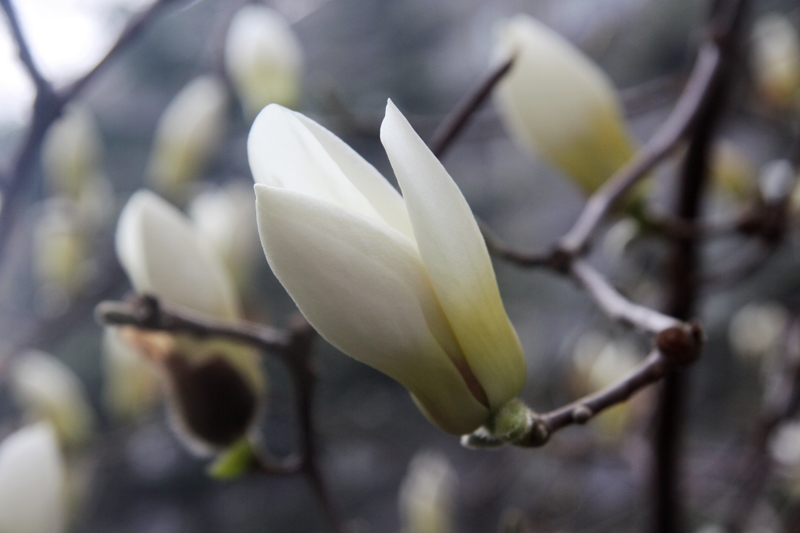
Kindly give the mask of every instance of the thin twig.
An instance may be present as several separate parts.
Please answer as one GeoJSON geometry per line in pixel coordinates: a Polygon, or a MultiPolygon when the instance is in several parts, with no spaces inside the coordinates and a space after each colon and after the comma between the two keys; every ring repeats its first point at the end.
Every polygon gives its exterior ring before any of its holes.
{"type": "Polygon", "coordinates": [[[26,70],[34,82],[37,92],[42,93],[46,92],[53,93],[52,85],[45,79],[32,56],[29,45],[20,25],[16,12],[10,0],[0,0],[0,5],[5,13],[11,30],[11,33],[18,49],[18,55],[26,70]]]}
{"type": "Polygon", "coordinates": [[[510,71],[515,58],[512,56],[493,70],[456,105],[452,112],[448,114],[433,134],[430,141],[431,151],[440,159],[461,132],[475,112],[489,96],[496,85],[510,71]]]}

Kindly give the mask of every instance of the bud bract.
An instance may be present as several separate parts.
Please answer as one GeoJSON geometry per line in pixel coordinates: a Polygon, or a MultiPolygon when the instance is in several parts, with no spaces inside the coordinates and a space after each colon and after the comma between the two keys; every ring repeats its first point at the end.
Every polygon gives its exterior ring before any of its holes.
{"type": "Polygon", "coordinates": [[[503,307],[487,248],[470,208],[452,178],[411,127],[399,110],[389,101],[380,136],[403,193],[404,198],[371,166],[336,136],[304,116],[277,105],[270,105],[257,116],[248,138],[248,154],[256,185],[259,234],[271,268],[313,327],[334,346],[354,358],[387,374],[407,387],[426,416],[443,430],[457,435],[473,431],[520,392],[525,380],[525,361],[519,341],[503,307]]]}
{"type": "Polygon", "coordinates": [[[62,533],[65,529],[65,504],[64,500],[65,482],[64,466],[53,429],[45,422],[18,430],[4,439],[0,445],[0,530],[4,533],[62,533]]]}
{"type": "MultiPolygon", "coordinates": [[[[193,450],[202,453],[223,449],[241,439],[253,425],[264,399],[265,383],[257,354],[248,346],[217,339],[198,339],[187,334],[175,335],[162,332],[146,332],[127,327],[119,330],[126,341],[135,344],[151,361],[156,362],[167,386],[170,408],[177,427],[193,450]]],[[[117,254],[136,292],[154,294],[162,303],[224,320],[236,320],[240,314],[238,298],[227,270],[209,242],[178,209],[151,192],[142,190],[133,195],[121,213],[117,228],[116,243],[117,254]]]]}
{"type": "Polygon", "coordinates": [[[512,137],[521,147],[539,156],[568,176],[586,193],[593,192],[633,156],[638,148],[626,128],[617,94],[607,75],[590,59],[564,38],[540,22],[526,15],[518,15],[500,25],[495,53],[496,63],[515,57],[511,69],[496,87],[495,98],[501,118],[512,137]]]}
{"type": "Polygon", "coordinates": [[[294,106],[299,99],[300,89],[300,80],[303,64],[303,54],[300,43],[287,20],[274,10],[262,5],[247,5],[238,10],[230,22],[225,45],[225,67],[241,101],[246,115],[250,121],[265,106],[271,103],[276,103],[286,106],[294,106]]]}
{"type": "Polygon", "coordinates": [[[797,108],[800,104],[800,37],[790,21],[784,16],[778,13],[769,13],[759,18],[753,27],[751,57],[752,68],[757,88],[768,102],[779,108],[797,108]]]}
{"type": "Polygon", "coordinates": [[[224,130],[227,107],[227,94],[224,84],[213,76],[205,75],[194,79],[177,94],[164,111],[157,125],[147,169],[147,176],[153,187],[167,195],[178,195],[186,183],[199,177],[220,141],[224,130]]]}
{"type": "Polygon", "coordinates": [[[454,496],[456,481],[456,473],[445,456],[435,452],[427,451],[416,454],[411,460],[406,476],[401,484],[399,498],[399,508],[403,533],[449,533],[453,531],[454,496]]]}
{"type": "Polygon", "coordinates": [[[84,443],[92,433],[93,414],[87,398],[85,387],[72,370],[59,360],[48,354],[38,351],[29,351],[15,357],[11,363],[9,378],[13,396],[28,417],[34,420],[45,420],[51,423],[57,434],[60,441],[65,445],[72,446],[84,443]]]}

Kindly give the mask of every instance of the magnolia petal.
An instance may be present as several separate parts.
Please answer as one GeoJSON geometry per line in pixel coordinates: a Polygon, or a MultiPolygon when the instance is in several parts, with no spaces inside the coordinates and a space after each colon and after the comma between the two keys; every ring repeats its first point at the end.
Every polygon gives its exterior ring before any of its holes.
{"type": "Polygon", "coordinates": [[[232,280],[224,265],[209,243],[175,207],[153,193],[141,189],[132,196],[121,213],[116,232],[116,250],[121,263],[136,291],[153,293],[168,303],[224,319],[233,319],[239,316],[239,305],[232,280]]]}
{"type": "Polygon", "coordinates": [[[41,423],[20,430],[7,437],[0,445],[0,530],[4,533],[61,533],[65,530],[64,493],[64,467],[53,429],[48,423],[41,423]]]}
{"type": "Polygon", "coordinates": [[[259,114],[252,127],[248,140],[248,157],[255,181],[267,185],[278,186],[324,200],[372,219],[387,223],[407,235],[411,235],[410,225],[399,195],[377,171],[342,141],[324,128],[300,114],[277,105],[269,105],[259,114]]]}
{"type": "Polygon", "coordinates": [[[460,355],[413,242],[389,227],[316,198],[279,188],[256,185],[259,231],[268,261],[274,272],[312,326],[329,342],[348,355],[389,375],[404,385],[424,406],[429,417],[445,431],[456,434],[472,431],[486,420],[487,410],[472,395],[452,360],[460,355]]]}
{"type": "Polygon", "coordinates": [[[525,361],[517,335],[506,314],[499,292],[490,258],[484,241],[470,208],[454,181],[390,100],[381,129],[381,139],[402,189],[421,256],[439,300],[470,368],[486,392],[492,409],[497,409],[518,394],[525,382],[525,361]]]}

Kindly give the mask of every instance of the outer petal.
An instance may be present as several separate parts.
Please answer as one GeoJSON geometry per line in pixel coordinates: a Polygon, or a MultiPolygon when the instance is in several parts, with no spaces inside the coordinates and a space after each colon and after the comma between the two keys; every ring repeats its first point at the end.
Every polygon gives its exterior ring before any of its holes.
{"type": "Polygon", "coordinates": [[[152,292],[169,303],[224,319],[232,319],[238,316],[238,301],[232,281],[222,262],[209,243],[192,226],[188,219],[169,203],[149,191],[141,190],[133,195],[121,213],[116,232],[116,250],[121,263],[137,292],[152,292]]]}
{"type": "Polygon", "coordinates": [[[278,105],[270,105],[263,110],[255,120],[248,139],[248,155],[255,182],[286,188],[324,200],[367,217],[385,222],[408,236],[412,236],[411,226],[401,197],[378,171],[336,136],[312,120],[278,105]]]}
{"type": "Polygon", "coordinates": [[[585,191],[592,192],[634,154],[636,147],[625,128],[620,105],[611,82],[602,70],[568,41],[552,30],[529,16],[519,15],[510,20],[501,28],[497,55],[505,57],[511,52],[517,55],[511,71],[498,85],[495,95],[501,116],[515,138],[523,147],[539,154],[551,164],[574,178],[585,191]]]}
{"type": "Polygon", "coordinates": [[[325,339],[345,353],[391,376],[403,384],[425,408],[426,414],[446,432],[461,434],[471,431],[485,421],[488,411],[472,395],[452,360],[461,358],[455,340],[433,292],[423,265],[412,242],[391,228],[312,197],[278,188],[256,185],[259,230],[267,258],[274,272],[309,321],[325,339]]]}
{"type": "Polygon", "coordinates": [[[403,115],[390,100],[387,106],[385,118],[381,128],[381,138],[403,192],[421,256],[432,282],[433,287],[471,369],[486,392],[492,409],[497,409],[519,393],[525,381],[525,361],[519,341],[504,309],[487,249],[469,206],[455,183],[441,164],[414,131],[403,115]]]}
{"type": "Polygon", "coordinates": [[[64,488],[64,467],[53,430],[46,422],[22,429],[6,438],[0,445],[0,530],[4,533],[61,533],[65,528],[63,492],[64,488]]]}

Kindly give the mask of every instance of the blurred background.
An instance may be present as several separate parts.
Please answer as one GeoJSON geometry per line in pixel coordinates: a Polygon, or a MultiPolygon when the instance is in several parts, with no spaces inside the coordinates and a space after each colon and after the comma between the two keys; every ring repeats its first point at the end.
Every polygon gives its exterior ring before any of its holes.
{"type": "MultiPolygon", "coordinates": [[[[45,145],[21,200],[25,206],[10,236],[0,274],[0,438],[18,427],[29,417],[13,361],[33,348],[51,354],[78,377],[91,409],[91,435],[69,450],[72,531],[143,533],[305,532],[326,530],[319,505],[303,478],[254,476],[220,483],[205,476],[206,462],[193,457],[172,434],[157,392],[144,376],[135,392],[114,392],[136,371],[109,361],[122,356],[91,315],[97,301],[122,298],[131,288],[117,261],[113,245],[116,217],[130,194],[143,186],[156,190],[180,207],[225,248],[249,319],[282,327],[296,308],[265,263],[255,230],[252,187],[245,142],[252,117],[225,66],[225,46],[230,20],[245,3],[240,0],[191,0],[170,4],[72,103],[78,125],[57,137],[55,147],[73,141],[89,152],[73,165],[90,167],[91,179],[65,176],[65,155],[45,145]],[[224,124],[204,151],[207,160],[185,176],[159,179],[152,156],[159,119],[178,93],[200,75],[220,78],[225,95],[215,120],[224,124]]],[[[393,100],[425,139],[488,70],[498,22],[519,12],[533,15],[565,36],[600,64],[618,88],[633,134],[644,143],[667,116],[691,67],[707,16],[708,3],[691,0],[277,0],[264,3],[285,17],[304,57],[292,106],[330,128],[390,179],[394,179],[377,135],[387,97],[393,100]]],[[[648,390],[584,427],[567,428],[541,449],[468,450],[427,422],[400,385],[321,342],[316,347],[320,377],[314,416],[321,443],[321,465],[342,518],[355,533],[401,531],[400,488],[415,455],[432,451],[447,483],[454,532],[496,532],[502,523],[524,520],[534,532],[641,532],[648,515],[648,479],[653,391],[648,390]]],[[[761,405],[764,370],[787,321],[798,308],[800,240],[793,230],[752,276],[711,281],[704,290],[700,316],[710,340],[692,375],[684,487],[693,531],[720,521],[735,487],[729,470],[761,405]]],[[[572,282],[548,271],[523,270],[496,261],[500,289],[529,361],[529,379],[522,397],[537,411],[556,407],[615,380],[647,353],[647,339],[608,320],[572,282]]],[[[506,241],[526,250],[544,250],[570,227],[585,201],[579,189],[556,170],[519,149],[507,135],[489,101],[442,160],[477,214],[506,241]]],[[[134,12],[148,8],[148,0],[18,0],[14,5],[36,61],[58,89],[78,78],[102,58],[134,12]]],[[[754,91],[750,66],[743,60],[715,154],[715,182],[708,204],[710,218],[725,219],[751,201],[760,167],[788,154],[794,136],[786,112],[769,107],[754,91]]],[[[663,302],[664,242],[637,234],[635,223],[623,220],[607,225],[590,259],[633,300],[657,307],[663,302]]],[[[0,165],[11,166],[32,114],[34,88],[19,61],[5,18],[0,26],[0,165]]],[[[270,403],[262,424],[264,440],[277,455],[289,454],[295,443],[295,420],[288,374],[275,359],[264,359],[270,382],[270,403]]],[[[751,531],[779,531],[799,508],[788,474],[773,477],[754,511],[751,531]]],[[[745,238],[732,237],[705,248],[709,268],[736,264],[754,253],[745,238]]],[[[755,1],[747,28],[761,14],[778,11],[799,28],[800,10],[794,0],[755,1]]],[[[669,206],[675,167],[668,163],[658,172],[653,205],[669,206]]]]}

